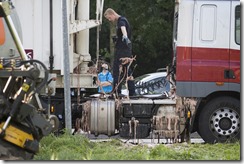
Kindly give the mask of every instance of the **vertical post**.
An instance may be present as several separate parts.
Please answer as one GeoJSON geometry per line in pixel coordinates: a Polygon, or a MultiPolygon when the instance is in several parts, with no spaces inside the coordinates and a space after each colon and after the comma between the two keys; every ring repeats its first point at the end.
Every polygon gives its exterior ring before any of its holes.
{"type": "Polygon", "coordinates": [[[50,68],[50,73],[53,73],[54,66],[53,65],[54,58],[53,51],[53,0],[50,0],[49,3],[50,7],[49,5],[50,19],[50,54],[49,58],[50,68]]]}
{"type": "Polygon", "coordinates": [[[97,58],[96,65],[96,69],[99,70],[98,66],[99,68],[99,61],[98,63],[99,59],[99,39],[100,33],[99,35],[100,30],[100,26],[97,26],[97,44],[96,57],[97,58]]]}
{"type": "MultiPolygon", "coordinates": [[[[99,70],[98,67],[99,67],[98,63],[99,59],[99,36],[100,26],[101,25],[97,26],[97,43],[96,58],[97,58],[96,65],[96,69],[99,70]]],[[[99,12],[100,2],[101,1],[97,0],[96,5],[96,21],[98,21],[99,17],[99,12]]]]}
{"type": "Polygon", "coordinates": [[[64,68],[64,92],[65,100],[64,98],[65,104],[65,128],[71,132],[72,125],[71,116],[71,104],[70,85],[70,70],[69,51],[69,40],[68,21],[67,6],[67,2],[66,0],[62,0],[63,16],[63,50],[64,58],[63,62],[64,68]]]}

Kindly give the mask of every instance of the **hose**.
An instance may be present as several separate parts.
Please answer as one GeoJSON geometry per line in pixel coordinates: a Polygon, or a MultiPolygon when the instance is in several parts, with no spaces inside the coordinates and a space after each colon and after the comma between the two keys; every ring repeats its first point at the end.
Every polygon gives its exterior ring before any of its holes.
{"type": "Polygon", "coordinates": [[[48,77],[49,73],[47,68],[43,63],[38,60],[28,60],[24,61],[21,61],[21,65],[25,65],[27,63],[33,64],[33,62],[40,64],[44,69],[45,73],[44,79],[42,81],[36,88],[34,92],[35,93],[39,93],[37,92],[42,91],[40,90],[44,87],[48,80],[48,77]]]}

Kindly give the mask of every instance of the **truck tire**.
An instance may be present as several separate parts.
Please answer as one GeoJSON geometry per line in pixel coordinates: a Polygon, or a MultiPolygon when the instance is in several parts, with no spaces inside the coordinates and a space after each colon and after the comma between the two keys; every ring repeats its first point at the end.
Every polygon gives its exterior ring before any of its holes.
{"type": "Polygon", "coordinates": [[[222,97],[216,98],[208,102],[205,106],[201,112],[199,117],[198,128],[199,134],[206,143],[228,142],[232,142],[236,141],[240,139],[240,102],[239,100],[232,97],[231,97],[225,96],[227,97],[222,97]]]}

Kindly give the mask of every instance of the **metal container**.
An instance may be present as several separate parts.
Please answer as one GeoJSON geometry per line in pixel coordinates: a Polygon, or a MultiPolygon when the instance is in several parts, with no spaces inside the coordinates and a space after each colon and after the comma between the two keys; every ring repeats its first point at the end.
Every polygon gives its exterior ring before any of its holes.
{"type": "Polygon", "coordinates": [[[115,132],[115,102],[112,100],[104,100],[99,99],[95,100],[92,100],[91,102],[90,127],[90,132],[96,136],[100,134],[104,134],[110,136],[114,134],[115,132]]]}

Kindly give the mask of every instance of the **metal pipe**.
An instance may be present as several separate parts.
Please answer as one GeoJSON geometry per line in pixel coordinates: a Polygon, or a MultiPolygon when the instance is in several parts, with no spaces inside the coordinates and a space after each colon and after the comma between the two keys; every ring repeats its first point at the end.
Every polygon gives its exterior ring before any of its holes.
{"type": "Polygon", "coordinates": [[[10,32],[13,39],[20,55],[22,60],[28,60],[28,57],[23,47],[22,43],[15,27],[9,14],[8,16],[4,17],[5,20],[10,32]]]}
{"type": "Polygon", "coordinates": [[[104,0],[102,0],[100,8],[100,23],[102,23],[103,13],[104,0]]]}
{"type": "Polygon", "coordinates": [[[97,26],[97,44],[96,57],[97,58],[96,65],[96,69],[100,69],[98,68],[99,64],[98,66],[99,62],[99,38],[100,26],[97,26]]]}
{"type": "Polygon", "coordinates": [[[49,58],[50,68],[50,73],[54,72],[53,71],[53,67],[54,69],[53,64],[54,59],[53,50],[53,0],[50,0],[49,2],[50,6],[49,11],[50,9],[50,54],[49,58]]]}
{"type": "MultiPolygon", "coordinates": [[[[49,70],[51,74],[53,71],[53,67],[54,69],[53,64],[54,59],[53,50],[53,0],[50,0],[49,3],[50,20],[50,52],[49,59],[50,68],[49,70]]],[[[50,117],[51,103],[51,92],[50,94],[48,90],[48,118],[50,117]]]]}
{"type": "Polygon", "coordinates": [[[63,22],[63,51],[64,57],[63,61],[64,69],[64,92],[65,100],[64,98],[65,104],[65,128],[71,132],[72,125],[71,116],[71,103],[70,84],[70,69],[69,50],[69,38],[68,23],[67,4],[67,0],[62,0],[63,22]]]}

